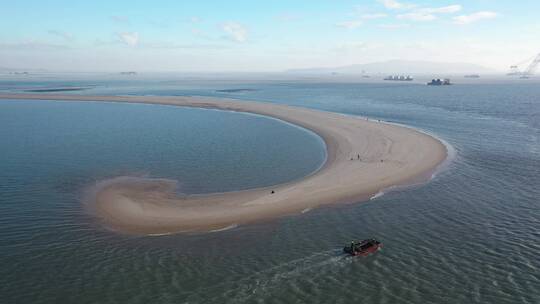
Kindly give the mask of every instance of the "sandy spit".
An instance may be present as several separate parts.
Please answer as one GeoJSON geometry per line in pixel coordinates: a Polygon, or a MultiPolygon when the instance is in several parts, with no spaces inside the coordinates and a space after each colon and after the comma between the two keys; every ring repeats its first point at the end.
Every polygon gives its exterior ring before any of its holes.
{"type": "Polygon", "coordinates": [[[106,225],[117,231],[135,234],[160,234],[180,232],[195,232],[212,231],[308,210],[324,205],[367,200],[385,188],[405,184],[409,181],[428,176],[448,157],[446,147],[436,138],[412,129],[359,117],[277,104],[212,98],[147,96],[102,96],[43,94],[0,94],[0,99],[25,99],[118,102],[160,104],[254,113],[277,118],[313,131],[323,138],[327,149],[327,160],[319,171],[301,180],[270,187],[231,192],[202,195],[179,196],[175,194],[176,181],[161,179],[120,178],[101,183],[94,189],[93,204],[96,213],[106,225]]]}

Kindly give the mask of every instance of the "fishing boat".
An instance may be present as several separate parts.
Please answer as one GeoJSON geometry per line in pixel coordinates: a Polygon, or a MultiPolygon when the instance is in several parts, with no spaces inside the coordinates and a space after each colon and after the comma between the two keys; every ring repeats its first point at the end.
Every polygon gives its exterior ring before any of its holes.
{"type": "Polygon", "coordinates": [[[366,256],[375,252],[382,248],[382,243],[374,239],[365,239],[367,240],[359,241],[354,241],[350,243],[352,244],[343,248],[344,253],[346,253],[352,256],[366,256]]]}

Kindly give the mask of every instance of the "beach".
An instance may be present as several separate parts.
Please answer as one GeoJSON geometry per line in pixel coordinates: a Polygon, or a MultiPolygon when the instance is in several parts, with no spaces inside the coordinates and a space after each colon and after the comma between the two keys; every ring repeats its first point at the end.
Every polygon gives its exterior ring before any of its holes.
{"type": "Polygon", "coordinates": [[[418,180],[428,180],[433,172],[447,157],[446,147],[438,139],[413,129],[365,118],[271,103],[197,97],[133,96],[104,96],[45,94],[1,94],[0,99],[28,99],[144,103],[170,105],[252,113],[276,118],[313,131],[325,141],[327,152],[326,162],[318,171],[302,179],[270,187],[222,193],[198,195],[177,195],[176,190],[177,181],[172,180],[129,177],[120,177],[98,182],[87,199],[92,210],[105,225],[119,232],[135,234],[158,234],[184,232],[202,232],[216,230],[297,213],[324,205],[365,201],[387,188],[398,185],[405,185],[418,180]]]}

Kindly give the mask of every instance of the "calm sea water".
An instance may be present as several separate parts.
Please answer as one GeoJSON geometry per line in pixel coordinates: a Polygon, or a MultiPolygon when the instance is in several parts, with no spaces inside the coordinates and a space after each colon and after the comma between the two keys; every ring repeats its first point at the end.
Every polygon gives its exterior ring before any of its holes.
{"type": "Polygon", "coordinates": [[[53,88],[63,86],[90,86],[87,90],[70,92],[76,94],[199,95],[275,102],[372,117],[409,125],[434,133],[452,145],[458,154],[451,164],[428,184],[389,192],[369,202],[324,208],[263,223],[208,234],[149,237],[120,235],[98,226],[80,203],[81,194],[97,180],[120,175],[142,175],[180,179],[182,192],[197,193],[232,190],[279,183],[309,174],[323,162],[325,156],[322,141],[312,133],[278,121],[254,115],[163,106],[25,101],[0,101],[0,139],[2,150],[0,166],[0,303],[441,303],[540,303],[540,85],[534,82],[464,83],[447,87],[430,87],[419,84],[349,83],[302,81],[104,80],[37,79],[29,81],[0,81],[0,90],[19,91],[30,88],[53,88]],[[374,237],[385,243],[382,251],[366,258],[351,258],[340,255],[341,247],[352,240],[374,237]]]}

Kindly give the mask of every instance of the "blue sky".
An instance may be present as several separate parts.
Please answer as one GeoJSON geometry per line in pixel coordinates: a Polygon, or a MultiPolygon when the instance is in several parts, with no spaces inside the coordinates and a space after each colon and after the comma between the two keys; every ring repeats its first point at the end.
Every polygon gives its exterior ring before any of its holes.
{"type": "Polygon", "coordinates": [[[396,59],[475,63],[502,70],[509,65],[528,58],[540,51],[540,1],[473,0],[469,1],[372,0],[356,1],[323,0],[281,1],[66,1],[62,0],[40,1],[4,1],[0,5],[0,67],[80,71],[108,71],[127,70],[150,71],[277,71],[292,68],[334,66],[396,59]]]}

